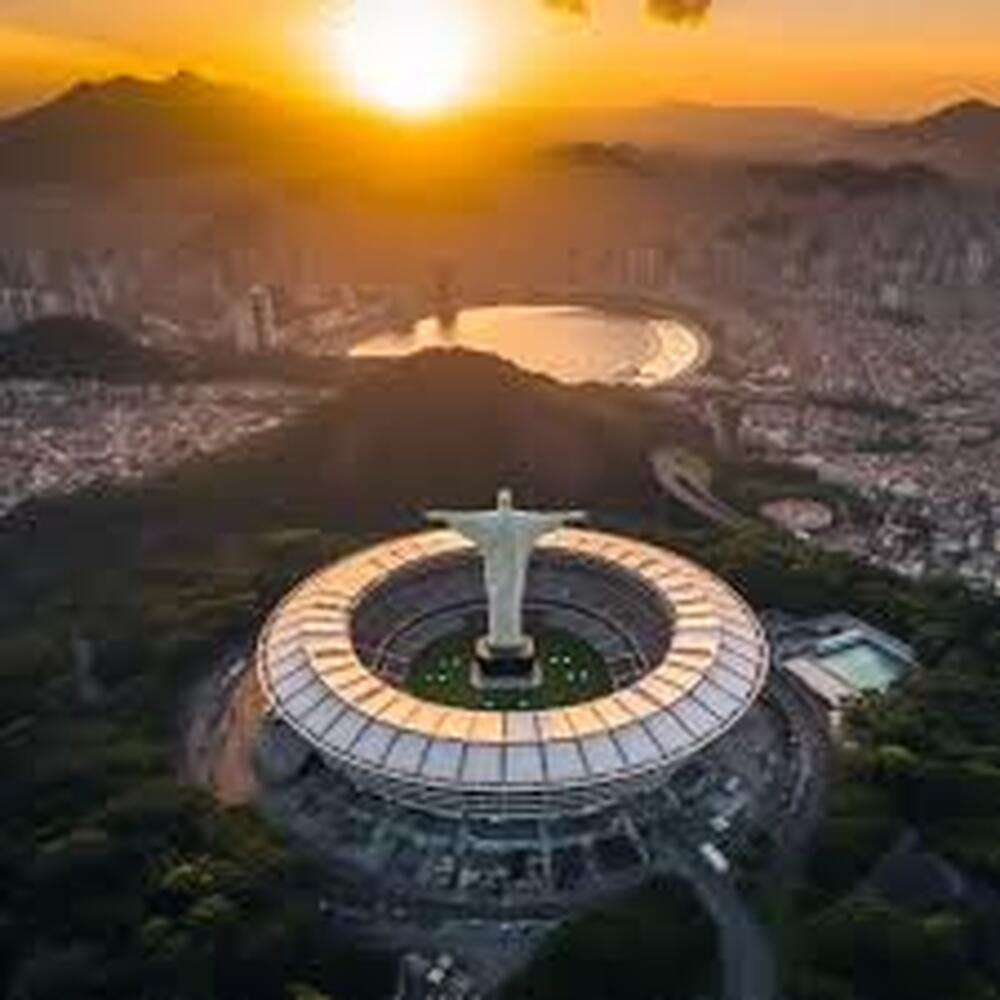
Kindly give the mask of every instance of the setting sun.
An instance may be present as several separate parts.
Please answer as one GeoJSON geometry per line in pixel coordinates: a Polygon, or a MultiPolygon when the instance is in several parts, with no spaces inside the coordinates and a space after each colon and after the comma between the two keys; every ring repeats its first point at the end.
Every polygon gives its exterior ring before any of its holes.
{"type": "Polygon", "coordinates": [[[466,98],[477,57],[478,40],[475,21],[467,3],[457,0],[356,0],[337,35],[334,55],[338,70],[346,76],[360,100],[396,114],[415,117],[446,111],[466,98]]]}

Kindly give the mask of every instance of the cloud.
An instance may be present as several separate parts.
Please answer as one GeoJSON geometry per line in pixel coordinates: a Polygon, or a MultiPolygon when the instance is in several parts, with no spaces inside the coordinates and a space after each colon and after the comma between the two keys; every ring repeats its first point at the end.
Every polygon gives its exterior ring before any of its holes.
{"type": "MultiPolygon", "coordinates": [[[[645,0],[646,12],[655,20],[674,23],[691,23],[699,21],[706,15],[712,4],[712,0],[645,0]]],[[[543,5],[549,9],[580,16],[589,15],[592,11],[592,0],[542,0],[543,5]]]]}
{"type": "Polygon", "coordinates": [[[653,18],[671,22],[698,22],[706,15],[712,4],[712,0],[646,0],[647,11],[653,18]]]}

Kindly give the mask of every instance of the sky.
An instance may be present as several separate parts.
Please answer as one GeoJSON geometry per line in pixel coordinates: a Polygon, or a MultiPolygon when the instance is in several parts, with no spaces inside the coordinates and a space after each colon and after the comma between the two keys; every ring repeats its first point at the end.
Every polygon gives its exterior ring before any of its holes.
{"type": "MultiPolygon", "coordinates": [[[[467,100],[470,105],[638,105],[670,100],[749,105],[807,105],[871,117],[909,114],[972,95],[1000,101],[1000,0],[717,0],[701,24],[678,26],[651,22],[642,12],[642,0],[592,0],[590,17],[546,13],[539,0],[460,0],[474,15],[482,37],[475,75],[469,82],[467,100]]],[[[234,81],[333,99],[347,92],[338,70],[333,39],[348,0],[176,0],[155,5],[118,0],[0,0],[0,109],[9,110],[39,101],[77,80],[121,73],[160,74],[183,67],[234,81]]]]}

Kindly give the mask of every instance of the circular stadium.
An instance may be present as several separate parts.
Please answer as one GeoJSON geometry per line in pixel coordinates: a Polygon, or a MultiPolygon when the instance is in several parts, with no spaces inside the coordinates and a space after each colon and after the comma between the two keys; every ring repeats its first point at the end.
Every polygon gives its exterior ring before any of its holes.
{"type": "Polygon", "coordinates": [[[703,568],[671,552],[620,536],[562,527],[539,542],[532,557],[524,603],[526,624],[537,637],[544,682],[529,690],[483,690],[468,681],[472,639],[481,630],[487,603],[475,547],[454,531],[432,531],[388,541],[321,570],[288,595],[272,615],[259,639],[256,670],[273,718],[299,739],[287,740],[326,770],[357,790],[441,819],[554,817],[593,812],[662,783],[685,762],[728,732],[754,704],[766,677],[769,653],[757,618],[733,590],[703,568]]]}

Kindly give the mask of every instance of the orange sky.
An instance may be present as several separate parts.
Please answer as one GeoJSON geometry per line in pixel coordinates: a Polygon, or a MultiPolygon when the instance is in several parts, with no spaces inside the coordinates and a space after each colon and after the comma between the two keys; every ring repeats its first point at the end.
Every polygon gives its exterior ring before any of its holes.
{"type": "MultiPolygon", "coordinates": [[[[671,99],[744,104],[807,104],[866,114],[910,112],[976,93],[1000,101],[1000,2],[996,0],[840,0],[835,5],[805,0],[718,0],[708,21],[697,27],[655,26],[641,17],[642,0],[593,0],[594,14],[588,21],[544,14],[532,0],[462,0],[473,7],[487,43],[473,86],[478,103],[523,104],[639,104],[671,99]]],[[[263,86],[334,96],[338,89],[330,39],[342,0],[257,0],[250,18],[244,0],[171,0],[168,13],[152,13],[152,5],[106,0],[4,0],[0,16],[0,108],[36,101],[82,76],[93,77],[119,72],[161,72],[184,66],[263,86]]]]}

